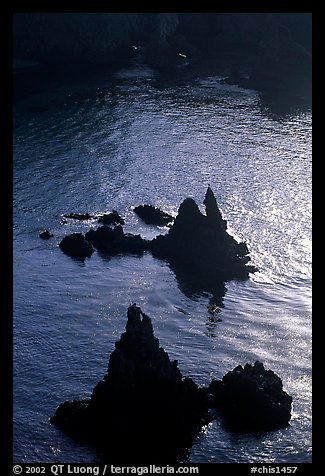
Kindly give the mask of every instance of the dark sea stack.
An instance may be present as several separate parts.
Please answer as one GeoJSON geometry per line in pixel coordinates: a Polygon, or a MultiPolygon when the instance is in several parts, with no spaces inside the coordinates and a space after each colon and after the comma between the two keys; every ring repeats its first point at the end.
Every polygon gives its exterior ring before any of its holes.
{"type": "Polygon", "coordinates": [[[275,430],[287,426],[291,416],[291,396],[283,391],[281,379],[271,370],[266,370],[261,362],[237,367],[225,375],[221,381],[212,380],[208,387],[199,387],[191,378],[183,377],[178,367],[177,361],[171,361],[166,351],[160,346],[159,341],[154,335],[151,319],[134,303],[128,307],[126,330],[115,344],[115,349],[110,355],[106,375],[94,388],[90,399],[68,401],[60,404],[50,422],[76,440],[95,444],[103,458],[112,463],[144,463],[149,464],[176,463],[184,456],[203,426],[212,421],[212,416],[209,409],[216,408],[230,430],[243,432],[275,430]]]}
{"type": "MultiPolygon", "coordinates": [[[[245,242],[238,243],[227,231],[227,223],[222,216],[212,189],[208,187],[204,200],[205,214],[201,212],[195,201],[191,198],[187,198],[181,203],[176,219],[153,206],[145,205],[138,206],[133,210],[148,223],[166,225],[173,221],[167,234],[158,236],[152,240],[147,240],[138,235],[124,232],[122,225],[124,221],[116,211],[106,214],[98,219],[105,224],[95,229],[91,228],[82,240],[81,235],[69,242],[63,241],[60,245],[61,249],[71,256],[83,257],[88,255],[90,244],[102,254],[108,257],[116,255],[130,254],[142,256],[145,251],[150,251],[155,258],[167,261],[176,278],[180,290],[189,298],[194,298],[199,295],[210,294],[210,304],[214,306],[223,307],[223,298],[226,292],[225,282],[234,279],[247,279],[250,273],[256,272],[257,268],[248,264],[250,260],[248,247],[245,242]]],[[[80,214],[72,213],[64,217],[79,219],[85,219],[96,218],[86,214],[80,214]]]]}
{"type": "Polygon", "coordinates": [[[291,416],[291,411],[292,397],[286,393],[283,389],[281,378],[275,374],[272,370],[266,370],[261,362],[256,361],[253,365],[247,363],[244,367],[238,366],[232,371],[228,372],[221,381],[213,380],[209,387],[209,391],[213,396],[213,405],[222,413],[225,423],[231,430],[243,432],[252,431],[269,431],[288,426],[291,416]]]}
{"type": "Polygon", "coordinates": [[[83,214],[75,213],[71,213],[69,214],[65,214],[64,217],[66,218],[78,220],[82,221],[85,220],[89,220],[95,217],[87,213],[83,214]]]}
{"type": "Polygon", "coordinates": [[[59,245],[59,246],[64,253],[72,257],[81,258],[91,257],[92,253],[94,252],[94,248],[88,240],[86,240],[82,233],[74,233],[63,238],[59,245]]]}
{"type": "Polygon", "coordinates": [[[146,223],[150,225],[165,226],[174,221],[174,217],[151,205],[139,205],[132,210],[146,223]]]}
{"type": "Polygon", "coordinates": [[[104,254],[110,255],[123,254],[142,254],[148,247],[147,243],[140,235],[136,235],[124,233],[122,226],[118,225],[113,228],[103,225],[95,230],[93,229],[89,230],[85,235],[86,238],[96,249],[104,254]]]}
{"type": "Polygon", "coordinates": [[[39,233],[40,238],[48,240],[47,239],[53,238],[51,237],[55,236],[48,230],[44,230],[39,233]]]}
{"type": "Polygon", "coordinates": [[[116,225],[120,224],[123,225],[125,224],[124,219],[120,216],[116,210],[114,210],[110,213],[106,214],[104,214],[98,218],[98,223],[106,225],[116,225]]]}
{"type": "Polygon", "coordinates": [[[110,356],[107,373],[94,389],[90,400],[66,402],[59,406],[51,422],[70,435],[88,440],[97,444],[110,460],[133,461],[150,463],[156,461],[168,463],[176,459],[183,449],[191,444],[193,436],[206,424],[211,421],[206,401],[206,393],[189,378],[183,378],[176,361],[171,361],[167,353],[159,344],[159,340],[154,336],[151,319],[134,304],[128,308],[128,319],[125,331],[115,345],[115,349],[110,356]]]}
{"type": "Polygon", "coordinates": [[[204,281],[225,281],[233,279],[247,279],[250,273],[258,270],[253,266],[246,266],[250,260],[246,243],[239,243],[227,233],[227,222],[222,217],[212,190],[208,187],[204,201],[206,211],[205,215],[201,213],[195,201],[191,198],[186,198],[180,206],[173,225],[166,235],[155,238],[151,243],[151,249],[154,256],[170,261],[175,266],[181,266],[197,276],[204,281]]]}

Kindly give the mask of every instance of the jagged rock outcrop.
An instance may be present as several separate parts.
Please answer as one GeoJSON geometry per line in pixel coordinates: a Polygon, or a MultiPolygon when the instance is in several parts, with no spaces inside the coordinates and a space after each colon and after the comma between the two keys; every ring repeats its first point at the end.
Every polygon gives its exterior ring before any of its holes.
{"type": "Polygon", "coordinates": [[[281,379],[271,370],[266,370],[261,362],[256,361],[253,365],[247,364],[243,367],[239,365],[233,370],[229,372],[223,377],[221,381],[212,380],[208,390],[213,396],[213,405],[221,411],[225,422],[229,428],[238,431],[268,431],[288,426],[291,416],[291,411],[292,397],[283,390],[281,379]]]}
{"type": "Polygon", "coordinates": [[[171,361],[167,353],[159,344],[159,340],[154,335],[151,319],[134,304],[129,306],[127,314],[128,318],[125,330],[110,356],[106,375],[94,388],[90,399],[68,401],[60,405],[51,419],[52,423],[69,435],[79,440],[88,441],[96,444],[104,458],[111,462],[164,463],[174,463],[182,456],[202,427],[213,419],[208,408],[217,408],[231,428],[240,431],[266,431],[273,430],[289,425],[292,397],[283,391],[281,379],[270,370],[265,370],[262,363],[247,364],[243,367],[239,366],[225,375],[221,381],[213,380],[208,387],[200,387],[190,378],[183,378],[176,361],[171,361]]]}
{"type": "Polygon", "coordinates": [[[48,230],[44,230],[39,233],[40,238],[45,239],[49,239],[53,237],[54,235],[48,230]]]}
{"type": "Polygon", "coordinates": [[[193,198],[186,198],[180,206],[173,225],[166,235],[157,237],[151,242],[150,247],[154,256],[170,261],[174,264],[178,264],[189,269],[192,273],[210,281],[217,280],[243,279],[247,278],[250,272],[256,272],[256,267],[246,265],[250,260],[246,243],[239,243],[227,233],[227,222],[222,217],[217,205],[215,197],[210,187],[208,187],[204,201],[206,215],[202,214],[193,198]]]}
{"type": "Polygon", "coordinates": [[[90,400],[66,402],[59,406],[51,421],[65,432],[73,436],[95,442],[108,456],[110,460],[137,461],[149,462],[160,461],[170,462],[171,458],[175,458],[183,448],[191,444],[192,438],[203,425],[211,421],[206,402],[206,393],[189,378],[183,378],[176,361],[171,361],[165,350],[160,347],[158,338],[154,337],[151,319],[134,304],[128,308],[128,319],[125,331],[115,345],[115,349],[110,356],[107,373],[94,389],[90,400]]]}
{"type": "Polygon", "coordinates": [[[154,206],[144,204],[146,205],[140,205],[134,208],[133,211],[147,224],[152,225],[163,226],[167,225],[173,221],[174,217],[154,206]]]}
{"type": "Polygon", "coordinates": [[[85,239],[84,235],[81,233],[74,233],[63,238],[59,244],[59,246],[64,253],[72,257],[81,258],[91,257],[91,256],[94,251],[93,247],[89,241],[85,239]]]}
{"type": "MultiPolygon", "coordinates": [[[[122,217],[120,216],[116,210],[114,210],[110,213],[101,215],[98,218],[98,223],[100,223],[106,225],[115,225],[119,224],[124,225],[124,221],[122,217]]],[[[77,220],[81,221],[85,221],[93,219],[96,219],[97,217],[88,213],[70,213],[68,214],[64,214],[63,217],[65,218],[77,220]]]]}
{"type": "MultiPolygon", "coordinates": [[[[178,214],[167,235],[160,235],[151,241],[144,239],[139,235],[124,233],[122,226],[118,225],[113,228],[102,226],[96,229],[90,229],[85,235],[86,240],[102,253],[111,256],[118,254],[142,254],[146,251],[151,251],[154,257],[167,261],[175,275],[182,292],[189,297],[207,292],[211,294],[211,305],[223,306],[222,300],[226,291],[225,282],[232,279],[247,279],[250,273],[257,271],[257,267],[246,264],[250,262],[249,251],[245,242],[238,243],[234,238],[227,233],[227,222],[222,217],[212,190],[208,187],[204,201],[206,213],[202,214],[193,198],[186,198],[179,207],[178,214]]],[[[152,220],[169,220],[169,215],[152,206],[137,207],[137,212],[143,213],[152,220]]],[[[117,212],[113,212],[108,218],[119,219],[117,212]]],[[[77,256],[80,250],[76,250],[71,256],[77,256]]]]}
{"type": "Polygon", "coordinates": [[[120,216],[116,210],[114,210],[110,213],[101,215],[98,219],[98,223],[100,223],[106,225],[119,225],[117,224],[123,225],[125,224],[124,219],[120,216]]]}
{"type": "Polygon", "coordinates": [[[67,214],[62,215],[66,218],[78,220],[82,221],[85,220],[89,220],[95,217],[87,213],[83,214],[77,213],[70,213],[68,214],[67,214]]]}
{"type": "Polygon", "coordinates": [[[118,225],[113,228],[103,225],[95,230],[91,229],[85,234],[85,238],[99,251],[109,255],[113,255],[121,253],[142,254],[148,247],[147,240],[144,240],[140,235],[136,235],[124,233],[122,226],[118,225]]]}

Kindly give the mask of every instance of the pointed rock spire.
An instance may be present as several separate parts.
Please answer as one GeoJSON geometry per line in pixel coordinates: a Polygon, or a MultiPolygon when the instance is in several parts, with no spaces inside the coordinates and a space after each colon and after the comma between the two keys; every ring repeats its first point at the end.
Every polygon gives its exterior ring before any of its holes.
{"type": "Polygon", "coordinates": [[[208,220],[216,225],[220,225],[222,229],[226,230],[226,221],[222,219],[222,216],[217,204],[217,201],[213,192],[209,185],[207,190],[206,193],[203,203],[205,205],[206,213],[208,220]]]}
{"type": "Polygon", "coordinates": [[[213,380],[208,387],[200,387],[190,378],[183,378],[176,361],[171,361],[166,351],[159,346],[159,341],[154,335],[151,319],[134,304],[128,308],[128,320],[126,328],[110,357],[107,374],[96,386],[90,400],[76,400],[65,402],[58,407],[50,421],[75,438],[95,443],[109,462],[148,463],[148,456],[153,458],[153,462],[168,463],[175,462],[183,450],[191,445],[194,437],[202,427],[213,420],[208,408],[216,407],[224,416],[225,420],[241,431],[259,430],[266,431],[286,426],[290,420],[292,399],[282,388],[282,380],[270,370],[265,370],[263,364],[259,362],[236,367],[233,371],[227,373],[221,381],[213,380]]]}

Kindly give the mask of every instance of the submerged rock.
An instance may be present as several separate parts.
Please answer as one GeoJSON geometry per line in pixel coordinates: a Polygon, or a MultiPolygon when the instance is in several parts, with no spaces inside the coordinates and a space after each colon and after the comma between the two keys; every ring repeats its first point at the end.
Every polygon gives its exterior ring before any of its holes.
{"type": "Polygon", "coordinates": [[[220,410],[226,423],[231,429],[239,431],[268,431],[286,427],[289,423],[291,416],[291,411],[292,397],[283,390],[281,379],[271,370],[266,370],[261,362],[256,361],[253,365],[246,363],[244,367],[238,366],[232,371],[228,372],[221,381],[212,380],[208,390],[213,396],[213,405],[220,410]]]}
{"type": "Polygon", "coordinates": [[[54,235],[48,230],[44,230],[39,233],[40,238],[45,239],[49,239],[53,237],[54,235]]]}
{"type": "Polygon", "coordinates": [[[172,458],[177,458],[183,448],[190,446],[193,437],[201,427],[211,421],[206,401],[206,394],[189,378],[183,378],[176,361],[171,361],[167,353],[159,344],[159,340],[154,336],[151,319],[134,304],[128,308],[128,319],[125,331],[115,345],[115,349],[110,356],[107,372],[103,380],[96,385],[89,400],[66,402],[59,406],[51,422],[72,436],[85,439],[96,443],[110,460],[136,461],[149,462],[160,461],[170,462],[172,458]]]}
{"type": "Polygon", "coordinates": [[[175,266],[180,265],[188,269],[189,273],[196,274],[203,281],[225,281],[233,279],[244,279],[248,277],[249,273],[258,270],[253,266],[246,266],[250,260],[246,243],[239,243],[227,233],[227,222],[222,217],[212,190],[208,187],[204,201],[206,211],[205,215],[201,213],[195,201],[191,198],[186,198],[179,207],[178,214],[168,234],[159,236],[152,241],[150,247],[154,256],[171,261],[175,266]]]}
{"type": "Polygon", "coordinates": [[[64,253],[72,257],[81,258],[90,257],[94,251],[94,249],[90,242],[86,240],[82,233],[74,233],[63,238],[59,245],[59,246],[64,253]]]}
{"type": "Polygon", "coordinates": [[[92,229],[85,234],[86,239],[99,251],[106,254],[113,255],[120,253],[142,254],[147,248],[147,241],[143,239],[140,235],[125,234],[121,225],[116,225],[113,229],[106,226],[98,227],[96,230],[92,229]]]}
{"type": "Polygon", "coordinates": [[[149,205],[139,205],[132,210],[147,224],[151,225],[164,226],[170,223],[174,220],[174,217],[156,207],[149,205]]]}
{"type": "Polygon", "coordinates": [[[108,214],[104,214],[98,218],[98,223],[101,223],[105,225],[115,225],[119,224],[123,225],[125,224],[124,219],[120,216],[116,210],[113,210],[112,212],[108,214]]]}
{"type": "Polygon", "coordinates": [[[78,220],[88,220],[94,218],[93,216],[87,213],[83,214],[75,213],[72,213],[68,214],[62,215],[66,218],[78,220]]]}

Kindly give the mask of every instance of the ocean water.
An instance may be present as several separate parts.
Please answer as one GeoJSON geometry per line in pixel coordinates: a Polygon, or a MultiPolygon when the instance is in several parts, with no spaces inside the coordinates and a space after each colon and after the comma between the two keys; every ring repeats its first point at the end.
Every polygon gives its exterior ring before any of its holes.
{"type": "Polygon", "coordinates": [[[49,419],[62,401],[89,397],[94,386],[105,375],[109,355],[125,326],[127,306],[134,301],[153,319],[155,334],[172,359],[177,359],[182,372],[200,384],[208,384],[212,377],[219,378],[237,365],[260,360],[283,379],[284,389],[293,396],[293,412],[290,424],[287,428],[261,435],[232,433],[226,430],[218,418],[206,427],[196,439],[186,458],[186,462],[239,463],[260,462],[311,463],[311,110],[295,108],[280,114],[263,101],[257,92],[221,84],[219,75],[163,79],[145,66],[135,65],[124,70],[81,81],[67,82],[16,102],[14,112],[14,462],[52,462],[91,463],[100,460],[92,446],[78,444],[50,424],[49,419]],[[209,295],[187,297],[167,264],[152,257],[120,256],[108,259],[96,253],[83,262],[65,256],[57,246],[64,236],[75,231],[86,231],[97,222],[61,221],[63,214],[73,212],[96,214],[117,210],[125,219],[125,231],[151,238],[168,229],[145,225],[131,209],[142,203],[153,204],[174,215],[184,197],[192,196],[201,208],[208,183],[214,191],[231,235],[247,242],[253,263],[260,270],[246,281],[228,281],[223,310],[216,317],[208,313],[209,295]],[[45,242],[39,238],[39,231],[46,228],[54,232],[54,238],[45,242]]]}

